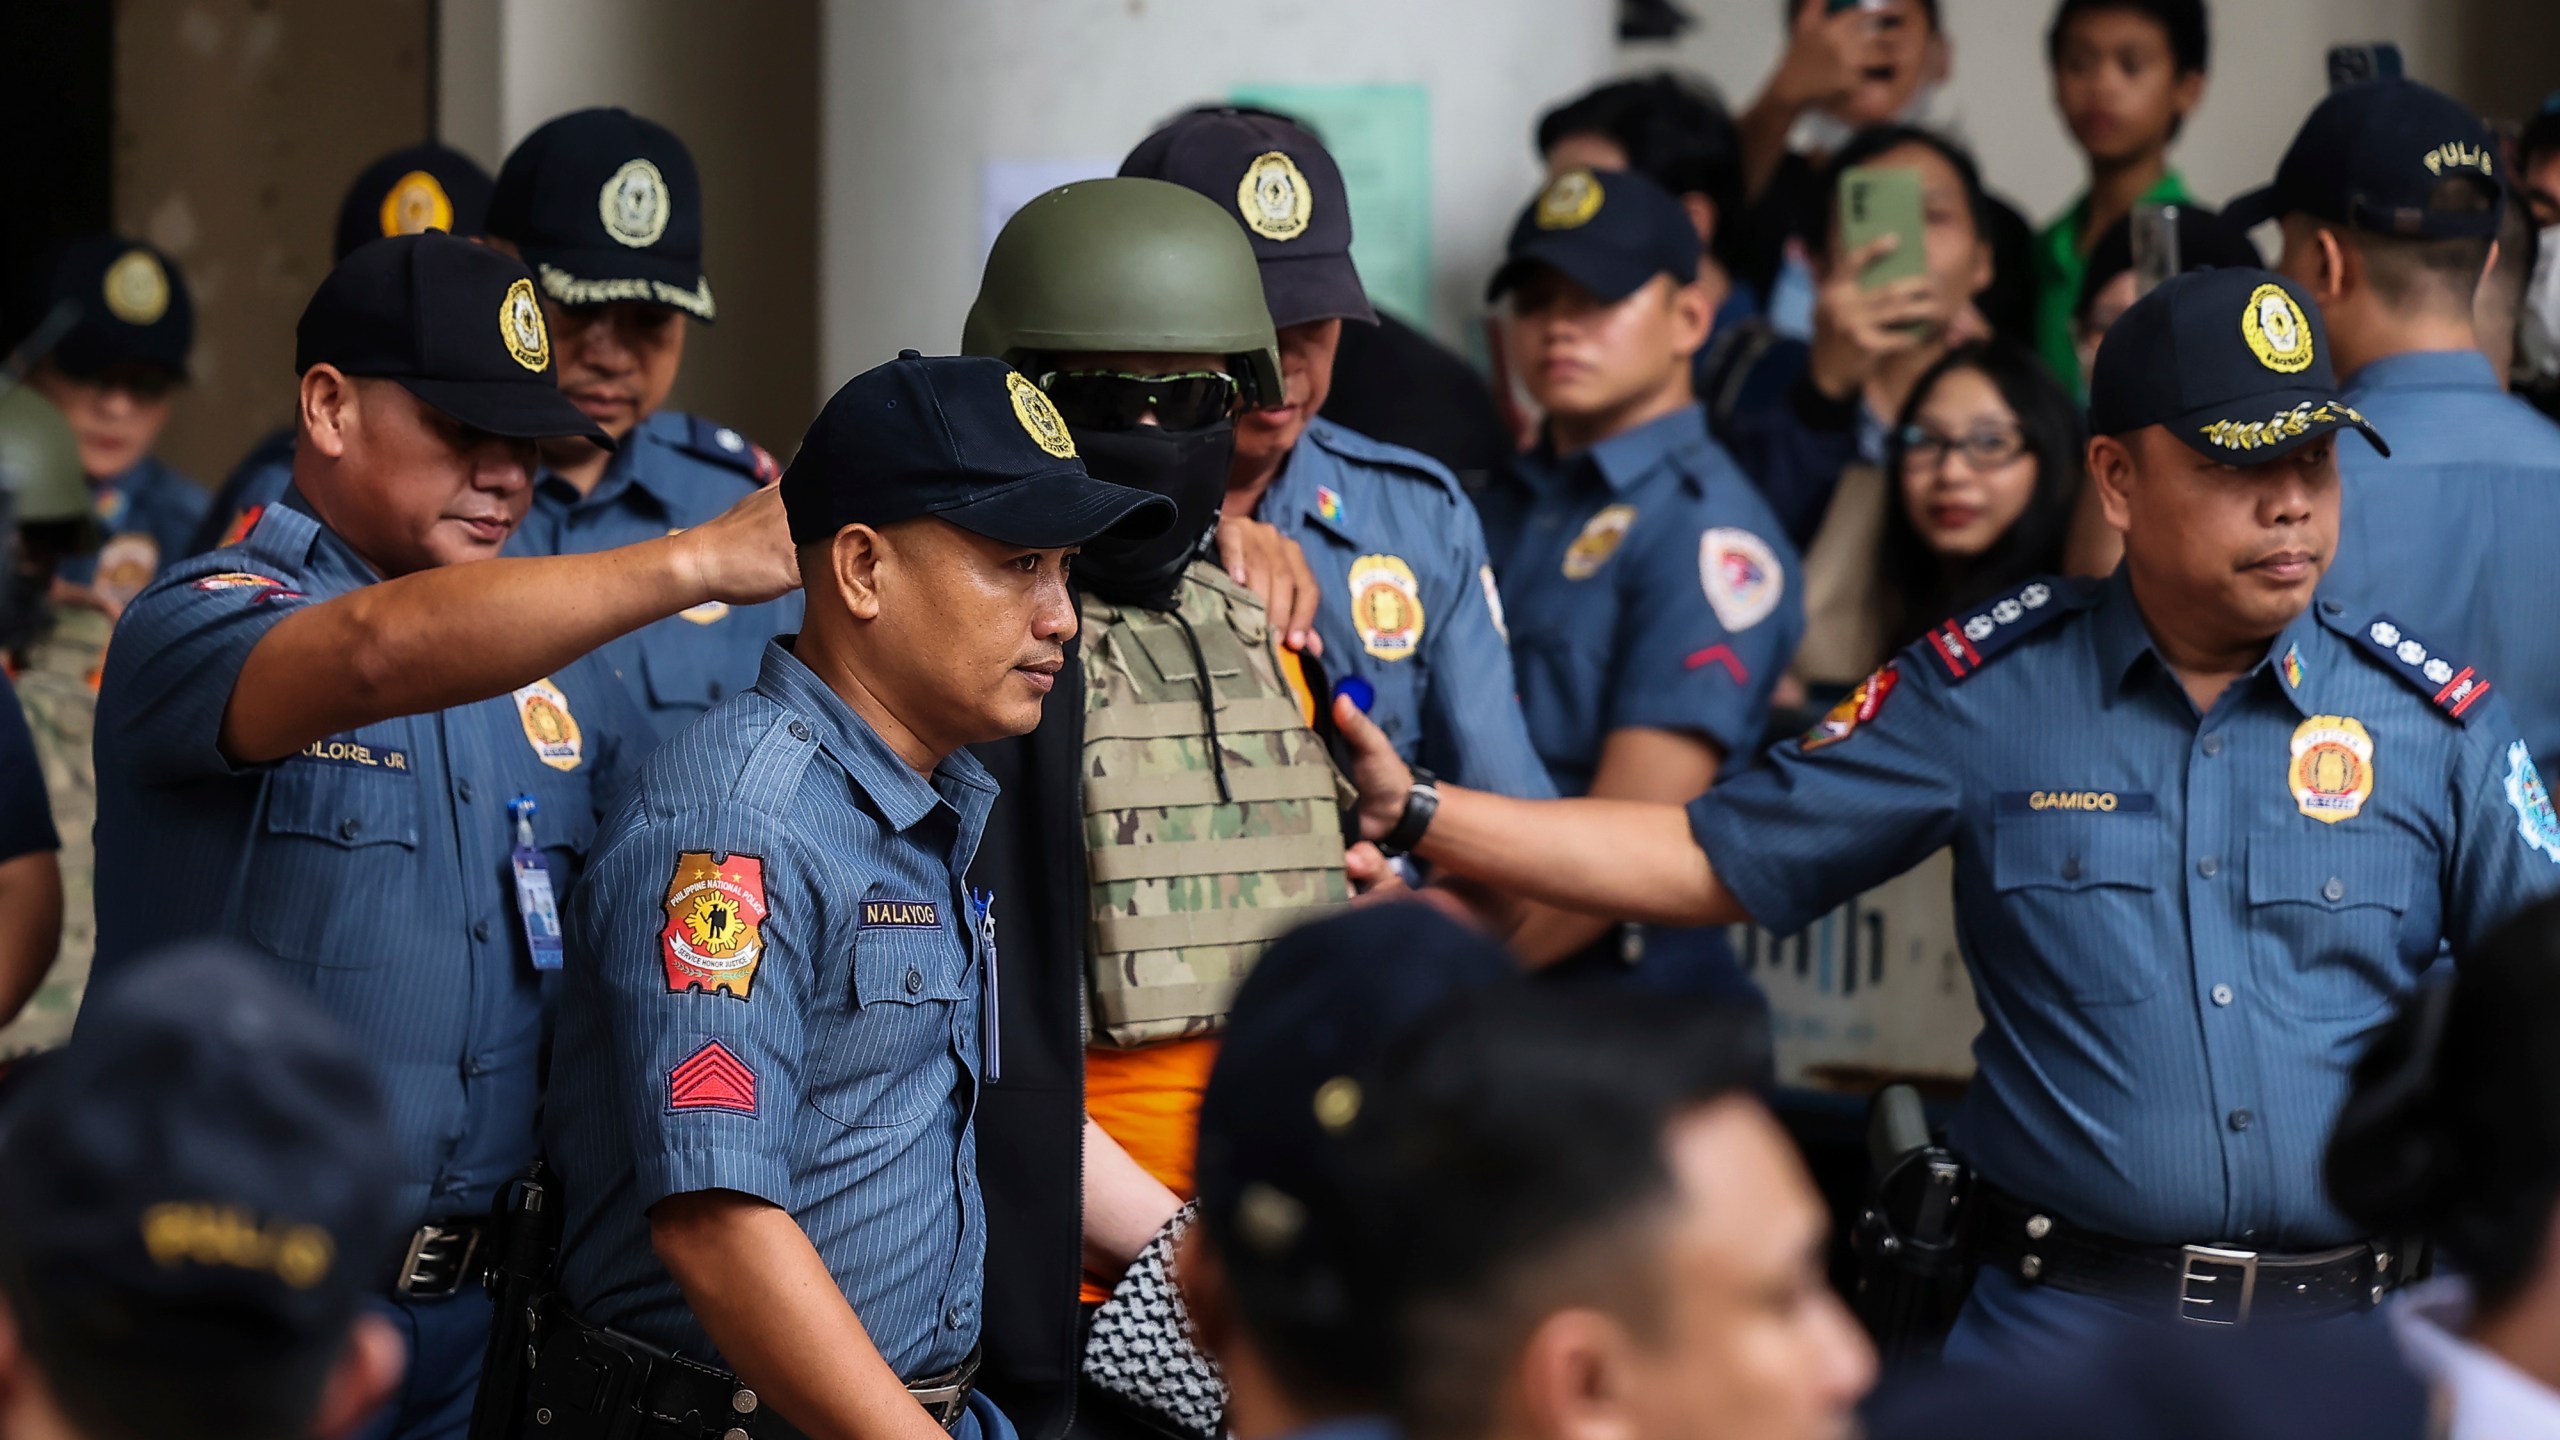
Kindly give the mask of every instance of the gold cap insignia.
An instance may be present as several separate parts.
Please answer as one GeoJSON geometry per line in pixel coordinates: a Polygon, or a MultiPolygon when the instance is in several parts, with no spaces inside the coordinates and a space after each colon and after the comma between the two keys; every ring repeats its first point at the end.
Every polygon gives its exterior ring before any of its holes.
{"type": "Polygon", "coordinates": [[[1604,203],[1604,192],[1595,175],[1587,169],[1577,169],[1555,177],[1540,196],[1535,207],[1535,223],[1542,229],[1569,229],[1579,227],[1593,218],[1604,203]]]}
{"type": "Polygon", "coordinates": [[[453,221],[453,206],[447,193],[433,174],[421,170],[405,173],[391,186],[379,209],[381,235],[388,237],[417,234],[432,230],[450,231],[453,221]]]}
{"type": "Polygon", "coordinates": [[[551,360],[550,343],[544,316],[529,279],[519,278],[510,284],[502,302],[499,318],[499,330],[510,355],[527,370],[539,373],[547,368],[551,360]]]}
{"type": "Polygon", "coordinates": [[[605,184],[600,193],[599,210],[606,232],[617,242],[634,249],[647,247],[661,238],[670,217],[672,199],[660,169],[646,158],[635,158],[624,163],[605,184]]]}
{"type": "Polygon", "coordinates": [[[2314,362],[2315,352],[2309,321],[2289,292],[2276,283],[2264,283],[2255,288],[2242,315],[2242,333],[2254,356],[2269,369],[2282,374],[2296,374],[2306,369],[2314,362]]]}
{"type": "Polygon", "coordinates": [[[1047,395],[1018,373],[1008,372],[1005,378],[1014,412],[1027,433],[1044,452],[1059,459],[1075,458],[1077,452],[1064,420],[1047,395]]]}
{"type": "Polygon", "coordinates": [[[171,290],[166,270],[156,255],[138,247],[124,253],[107,268],[102,284],[103,298],[110,313],[127,324],[146,327],[162,318],[170,304],[171,290]]]}
{"type": "Polygon", "coordinates": [[[1273,150],[1254,158],[1238,185],[1238,208],[1247,227],[1256,235],[1276,241],[1288,241],[1304,233],[1310,221],[1312,206],[1311,190],[1302,172],[1287,154],[1273,150]]]}

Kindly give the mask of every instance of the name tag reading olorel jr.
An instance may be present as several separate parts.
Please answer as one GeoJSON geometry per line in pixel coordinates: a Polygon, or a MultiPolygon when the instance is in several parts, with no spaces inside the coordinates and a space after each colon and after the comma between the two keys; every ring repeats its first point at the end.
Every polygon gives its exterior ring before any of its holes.
{"type": "Polygon", "coordinates": [[[299,752],[301,758],[348,767],[406,772],[410,771],[410,759],[404,750],[376,747],[345,739],[332,738],[311,742],[299,752]]]}

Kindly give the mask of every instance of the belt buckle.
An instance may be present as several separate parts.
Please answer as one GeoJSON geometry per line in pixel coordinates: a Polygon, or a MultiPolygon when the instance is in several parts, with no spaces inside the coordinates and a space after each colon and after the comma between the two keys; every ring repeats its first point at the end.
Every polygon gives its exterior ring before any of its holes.
{"type": "Polygon", "coordinates": [[[2249,1320],[2258,1276],[2259,1252],[2200,1245],[2181,1246],[2182,1261],[2179,1282],[2177,1317],[2183,1323],[2210,1326],[2237,1326],[2249,1320]],[[2237,1285],[2237,1295],[2217,1287],[2237,1285]]]}
{"type": "Polygon", "coordinates": [[[477,1230],[457,1229],[431,1223],[420,1226],[412,1235],[395,1287],[398,1294],[426,1298],[449,1296],[457,1292],[469,1271],[480,1238],[477,1230]]]}

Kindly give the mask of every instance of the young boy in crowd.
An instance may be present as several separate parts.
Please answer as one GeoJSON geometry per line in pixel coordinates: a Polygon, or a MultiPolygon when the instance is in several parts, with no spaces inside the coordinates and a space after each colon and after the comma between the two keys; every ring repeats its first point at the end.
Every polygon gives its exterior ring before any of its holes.
{"type": "Polygon", "coordinates": [[[2036,238],[2036,347],[2052,371],[2078,398],[2086,396],[2071,322],[2091,250],[2108,230],[2144,203],[2194,204],[2181,178],[2168,165],[2168,149],[2201,100],[2206,80],[2208,29],[2204,0],[2061,0],[2047,38],[2056,104],[2089,165],[2089,187],[2036,238]]]}

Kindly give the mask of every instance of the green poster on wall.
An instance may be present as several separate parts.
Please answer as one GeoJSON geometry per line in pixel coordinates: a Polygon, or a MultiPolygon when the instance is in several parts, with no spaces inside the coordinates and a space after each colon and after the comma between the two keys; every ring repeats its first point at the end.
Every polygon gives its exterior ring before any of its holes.
{"type": "Polygon", "coordinates": [[[1354,225],[1353,257],[1372,303],[1421,328],[1429,328],[1431,231],[1429,104],[1427,91],[1418,84],[1271,84],[1239,86],[1232,94],[1233,103],[1262,107],[1294,116],[1313,130],[1335,159],[1343,175],[1354,225]]]}

